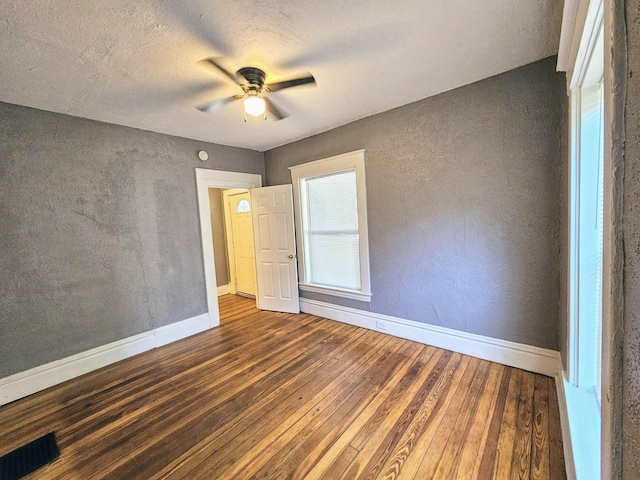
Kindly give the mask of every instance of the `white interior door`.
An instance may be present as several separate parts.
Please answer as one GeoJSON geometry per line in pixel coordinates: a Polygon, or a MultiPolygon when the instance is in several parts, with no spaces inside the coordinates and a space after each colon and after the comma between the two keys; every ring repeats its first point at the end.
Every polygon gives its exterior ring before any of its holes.
{"type": "Polygon", "coordinates": [[[251,194],[257,282],[257,305],[259,309],[293,313],[299,313],[299,299],[295,237],[294,230],[292,185],[279,185],[274,186],[250,189],[251,194]]]}
{"type": "Polygon", "coordinates": [[[248,191],[229,196],[232,231],[234,250],[234,261],[236,281],[236,291],[255,296],[256,292],[254,249],[252,222],[252,216],[250,210],[250,205],[251,199],[248,191]]]}

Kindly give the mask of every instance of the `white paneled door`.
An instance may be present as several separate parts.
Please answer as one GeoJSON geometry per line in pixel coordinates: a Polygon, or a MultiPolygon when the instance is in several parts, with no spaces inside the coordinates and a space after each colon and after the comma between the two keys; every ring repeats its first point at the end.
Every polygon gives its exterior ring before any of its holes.
{"type": "Polygon", "coordinates": [[[257,307],[266,310],[295,313],[299,313],[299,301],[296,247],[294,232],[293,199],[291,184],[250,189],[251,194],[257,282],[257,307]]]}

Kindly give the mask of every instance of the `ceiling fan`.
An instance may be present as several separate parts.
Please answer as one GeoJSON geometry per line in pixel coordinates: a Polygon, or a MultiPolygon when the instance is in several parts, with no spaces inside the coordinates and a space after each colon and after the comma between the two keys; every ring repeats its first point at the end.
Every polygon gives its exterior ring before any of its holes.
{"type": "Polygon", "coordinates": [[[315,84],[315,78],[310,74],[300,78],[265,84],[266,75],[264,71],[255,67],[241,67],[234,75],[222,66],[213,58],[202,60],[212,65],[233,81],[243,90],[243,94],[239,94],[228,98],[218,99],[198,107],[202,112],[211,112],[217,110],[223,106],[236,100],[244,99],[244,120],[247,121],[246,114],[258,117],[263,114],[265,118],[267,109],[277,121],[287,117],[287,115],[275,106],[265,95],[266,93],[279,91],[284,89],[307,84],[315,84]]]}

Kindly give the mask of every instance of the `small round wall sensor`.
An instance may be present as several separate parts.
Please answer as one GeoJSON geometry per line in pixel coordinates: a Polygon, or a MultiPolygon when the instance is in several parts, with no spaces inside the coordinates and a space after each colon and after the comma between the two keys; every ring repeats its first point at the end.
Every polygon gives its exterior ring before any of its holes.
{"type": "Polygon", "coordinates": [[[201,161],[205,161],[208,160],[209,157],[207,152],[203,150],[202,150],[198,152],[198,156],[201,161]]]}

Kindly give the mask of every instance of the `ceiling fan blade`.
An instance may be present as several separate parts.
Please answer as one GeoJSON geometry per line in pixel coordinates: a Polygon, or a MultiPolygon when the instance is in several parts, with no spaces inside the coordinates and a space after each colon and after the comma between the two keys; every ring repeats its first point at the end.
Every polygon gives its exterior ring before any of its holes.
{"type": "Polygon", "coordinates": [[[285,118],[289,115],[285,113],[276,107],[268,98],[264,97],[262,98],[264,99],[268,112],[271,114],[277,119],[275,120],[280,120],[285,118]]]}
{"type": "Polygon", "coordinates": [[[265,85],[265,89],[269,91],[273,92],[287,88],[308,84],[315,84],[315,78],[309,73],[308,76],[290,80],[283,81],[265,85]]]}
{"type": "Polygon", "coordinates": [[[245,95],[236,95],[231,97],[215,100],[206,104],[196,107],[199,110],[203,112],[211,112],[217,110],[225,105],[241,98],[245,95]]]}
{"type": "Polygon", "coordinates": [[[202,61],[203,62],[208,63],[212,65],[237,84],[241,86],[242,84],[241,80],[234,74],[230,72],[222,66],[213,58],[208,58],[202,61]]]}

